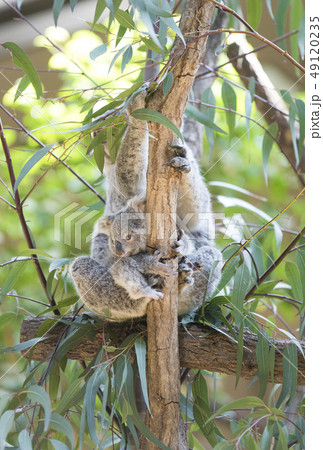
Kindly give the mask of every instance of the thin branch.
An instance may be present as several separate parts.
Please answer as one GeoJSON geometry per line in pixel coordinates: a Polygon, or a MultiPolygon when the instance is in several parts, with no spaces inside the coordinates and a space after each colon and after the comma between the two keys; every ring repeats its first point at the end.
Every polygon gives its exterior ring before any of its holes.
{"type": "MultiPolygon", "coordinates": [[[[16,209],[25,238],[29,249],[36,249],[28,227],[24,214],[23,208],[20,197],[18,189],[14,190],[16,180],[12,163],[10,151],[5,138],[3,131],[2,123],[0,120],[0,135],[9,173],[12,189],[14,192],[14,197],[15,201],[16,209]]],[[[49,301],[51,306],[57,306],[55,301],[53,297],[48,294],[47,289],[47,282],[36,253],[31,255],[33,259],[38,277],[45,293],[49,301]]],[[[56,315],[60,315],[59,309],[55,309],[54,312],[56,315]]]]}
{"type": "Polygon", "coordinates": [[[42,302],[38,300],[31,298],[23,296],[22,296],[15,294],[11,294],[7,293],[6,296],[16,298],[27,300],[32,302],[35,303],[39,304],[46,307],[50,307],[50,304],[42,302]]]}
{"type": "MultiPolygon", "coordinates": [[[[53,153],[51,155],[65,167],[82,183],[101,200],[103,204],[105,204],[105,200],[89,183],[78,174],[63,160],[57,156],[53,153]]],[[[12,114],[1,104],[0,103],[0,108],[24,131],[27,135],[42,147],[44,147],[44,144],[29,131],[16,117],[12,114]]]]}
{"type": "Polygon", "coordinates": [[[235,30],[231,31],[233,33],[237,33],[250,35],[262,41],[267,45],[268,45],[285,57],[294,65],[300,69],[305,74],[305,68],[300,64],[286,51],[277,46],[277,45],[263,36],[250,26],[248,22],[236,12],[230,8],[225,5],[214,0],[209,0],[215,4],[216,8],[220,9],[229,13],[235,17],[249,29],[249,31],[245,31],[235,30]]]}
{"type": "Polygon", "coordinates": [[[5,197],[0,196],[0,199],[14,210],[16,210],[16,207],[4,198],[5,197]]]}
{"type": "Polygon", "coordinates": [[[35,259],[32,257],[27,257],[23,258],[16,258],[12,260],[8,261],[4,263],[0,264],[0,267],[2,267],[18,262],[31,260],[35,259]]]}
{"type": "MultiPolygon", "coordinates": [[[[267,48],[267,44],[263,44],[259,46],[254,48],[248,52],[246,52],[242,54],[237,55],[224,63],[216,67],[212,70],[216,71],[238,59],[243,58],[246,56],[250,55],[250,54],[258,52],[265,48],[267,48]]],[[[298,30],[294,30],[290,32],[276,38],[272,40],[273,44],[280,41],[297,33],[298,33],[298,30]]]]}
{"type": "Polygon", "coordinates": [[[295,245],[298,240],[304,235],[305,231],[305,226],[281,254],[273,263],[264,273],[260,278],[258,284],[256,284],[250,289],[245,298],[247,299],[252,296],[255,291],[258,287],[258,285],[262,283],[276,268],[290,252],[290,251],[295,245]]]}
{"type": "MultiPolygon", "coordinates": [[[[300,196],[304,194],[305,188],[303,188],[295,198],[289,202],[289,204],[273,218],[262,227],[255,232],[251,237],[244,242],[241,246],[226,262],[223,267],[224,268],[226,267],[230,260],[238,254],[239,254],[242,249],[247,245],[259,234],[271,224],[280,217],[281,217],[283,213],[287,211],[292,204],[296,201],[297,201],[300,196]]],[[[305,231],[305,227],[304,229],[301,231],[305,231]]],[[[260,279],[261,280],[262,276],[260,279]]]]}

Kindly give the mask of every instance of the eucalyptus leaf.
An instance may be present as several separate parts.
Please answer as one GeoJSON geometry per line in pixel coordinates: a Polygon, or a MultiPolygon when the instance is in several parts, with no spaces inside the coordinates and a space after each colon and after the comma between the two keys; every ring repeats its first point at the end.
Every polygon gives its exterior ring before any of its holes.
{"type": "Polygon", "coordinates": [[[42,407],[44,411],[44,431],[47,431],[49,427],[51,416],[51,402],[48,393],[41,386],[37,385],[31,385],[26,391],[26,393],[28,397],[32,402],[39,403],[42,407]]]}
{"type": "Polygon", "coordinates": [[[65,1],[66,0],[54,0],[53,7],[53,13],[55,25],[57,26],[58,18],[64,5],[65,1]]]}
{"type": "Polygon", "coordinates": [[[40,149],[36,151],[33,155],[25,164],[21,170],[16,180],[14,187],[14,191],[15,193],[20,183],[23,179],[29,172],[34,166],[36,164],[46,155],[50,152],[50,150],[57,144],[49,144],[51,145],[47,145],[40,149]]]}
{"type": "Polygon", "coordinates": [[[167,127],[168,128],[176,134],[182,141],[183,143],[183,139],[182,135],[177,127],[166,117],[162,114],[154,110],[146,108],[141,108],[143,109],[138,109],[132,112],[131,114],[134,118],[146,121],[154,122],[159,123],[167,127]]]}
{"type": "Polygon", "coordinates": [[[29,58],[23,50],[16,44],[12,42],[7,42],[1,45],[6,48],[11,52],[14,63],[23,70],[23,72],[27,75],[35,90],[37,98],[40,98],[42,95],[42,87],[37,73],[34,67],[29,58]]]}
{"type": "Polygon", "coordinates": [[[142,391],[146,405],[148,409],[149,413],[151,413],[149,404],[147,384],[146,371],[146,343],[142,338],[138,337],[135,342],[135,348],[139,373],[142,391]]]}

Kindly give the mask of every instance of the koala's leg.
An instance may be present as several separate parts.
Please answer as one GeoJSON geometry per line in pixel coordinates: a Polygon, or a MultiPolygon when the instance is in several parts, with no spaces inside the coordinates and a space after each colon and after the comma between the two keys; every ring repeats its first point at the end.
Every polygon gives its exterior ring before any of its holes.
{"type": "Polygon", "coordinates": [[[126,291],[132,299],[138,299],[145,297],[156,300],[164,298],[164,294],[151,287],[144,276],[141,272],[142,269],[140,267],[132,257],[126,257],[122,258],[114,264],[109,269],[115,283],[117,285],[125,289],[126,291]]]}
{"type": "Polygon", "coordinates": [[[119,148],[115,164],[115,177],[118,189],[128,199],[138,196],[144,196],[146,191],[146,176],[148,161],[148,129],[147,122],[134,118],[130,113],[137,109],[145,108],[145,103],[146,91],[142,91],[130,103],[127,110],[129,121],[129,125],[119,148]]]}
{"type": "Polygon", "coordinates": [[[176,145],[172,146],[175,156],[168,164],[172,167],[182,164],[183,167],[189,167],[190,169],[181,171],[177,205],[177,212],[180,223],[178,223],[179,227],[184,229],[186,235],[197,243],[196,249],[202,245],[212,244],[215,234],[215,228],[210,194],[200,172],[198,164],[190,148],[176,145]],[[186,160],[185,164],[182,160],[186,160]]]}
{"type": "Polygon", "coordinates": [[[88,308],[100,316],[112,318],[114,320],[127,320],[145,315],[148,303],[151,301],[151,297],[140,296],[142,298],[135,299],[130,297],[125,289],[117,285],[106,267],[100,264],[92,258],[84,256],[75,259],[71,267],[70,272],[80,298],[88,308]]]}
{"type": "Polygon", "coordinates": [[[222,254],[215,248],[207,246],[203,246],[195,252],[187,256],[186,257],[186,263],[191,263],[193,266],[200,265],[200,270],[195,271],[192,275],[195,283],[179,292],[179,315],[184,314],[193,309],[201,306],[205,297],[206,300],[215,292],[221,278],[222,262],[222,254]]]}

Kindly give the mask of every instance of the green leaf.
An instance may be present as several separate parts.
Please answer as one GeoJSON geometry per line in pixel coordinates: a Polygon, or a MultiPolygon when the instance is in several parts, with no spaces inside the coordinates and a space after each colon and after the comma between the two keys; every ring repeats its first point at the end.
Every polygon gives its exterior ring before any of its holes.
{"type": "Polygon", "coordinates": [[[145,1],[145,6],[148,11],[157,16],[164,17],[173,17],[173,16],[169,7],[169,5],[164,3],[163,5],[164,9],[166,7],[167,10],[160,8],[150,1],[146,2],[145,1]]]}
{"type": "Polygon", "coordinates": [[[268,339],[265,334],[259,330],[258,333],[258,340],[256,346],[256,356],[258,368],[257,374],[259,379],[259,396],[261,399],[265,395],[267,387],[270,367],[269,364],[269,357],[268,359],[269,352],[269,348],[268,339]]]}
{"type": "Polygon", "coordinates": [[[172,85],[173,81],[173,73],[171,72],[169,72],[166,76],[163,82],[163,94],[165,98],[170,89],[172,85]]]}
{"type": "Polygon", "coordinates": [[[26,450],[33,450],[32,446],[32,442],[28,432],[27,429],[24,429],[19,433],[18,438],[18,442],[21,449],[26,450]]]}
{"type": "Polygon", "coordinates": [[[303,148],[305,139],[305,103],[301,100],[296,98],[295,102],[298,118],[299,116],[299,131],[298,148],[298,152],[301,158],[303,152],[303,148]]]}
{"type": "Polygon", "coordinates": [[[28,397],[32,402],[39,403],[42,407],[44,411],[44,431],[48,430],[51,417],[51,402],[48,394],[41,386],[37,385],[32,385],[34,386],[27,387],[29,388],[25,391],[28,397]]]}
{"type": "MultiPolygon", "coordinates": [[[[217,198],[219,202],[223,204],[227,208],[236,207],[246,209],[267,221],[268,222],[272,220],[271,217],[261,210],[248,202],[238,198],[219,195],[218,194],[217,198]]],[[[280,245],[282,240],[282,232],[280,227],[275,220],[272,224],[274,228],[276,240],[277,247],[278,249],[280,245]]]]}
{"type": "Polygon", "coordinates": [[[151,413],[150,410],[148,395],[147,383],[146,372],[146,343],[143,339],[138,337],[135,342],[135,348],[139,373],[142,391],[146,405],[148,409],[149,413],[151,413]]]}
{"type": "MultiPolygon", "coordinates": [[[[226,82],[225,81],[222,85],[222,91],[221,89],[223,103],[225,107],[226,108],[231,110],[236,111],[237,107],[237,103],[236,94],[234,90],[231,85],[226,82]]],[[[229,130],[229,134],[232,138],[234,131],[235,127],[236,115],[235,113],[228,111],[226,111],[226,119],[229,130]]]]}
{"type": "Polygon", "coordinates": [[[41,316],[57,309],[58,308],[62,308],[67,307],[73,305],[79,300],[79,296],[78,295],[74,295],[58,302],[56,306],[53,306],[46,309],[36,317],[41,316]]]}
{"type": "Polygon", "coordinates": [[[275,450],[286,450],[288,447],[289,449],[288,442],[288,432],[284,426],[283,429],[279,423],[277,423],[279,434],[277,443],[275,447],[275,450]],[[286,433],[283,431],[286,430],[286,433]]]}
{"type": "Polygon", "coordinates": [[[193,410],[194,418],[199,427],[201,431],[208,441],[213,448],[218,442],[217,433],[221,438],[222,436],[221,432],[218,429],[215,424],[208,420],[210,417],[211,413],[209,405],[208,391],[206,382],[200,371],[195,378],[192,384],[192,392],[194,401],[193,406],[193,410]]]}
{"type": "Polygon", "coordinates": [[[69,447],[60,441],[59,441],[55,439],[50,439],[50,441],[53,446],[55,450],[69,450],[69,447]]]}
{"type": "Polygon", "coordinates": [[[39,161],[53,148],[55,144],[49,144],[51,145],[47,145],[40,149],[36,151],[33,155],[25,164],[19,174],[16,180],[14,187],[14,191],[15,193],[20,183],[23,179],[29,172],[34,166],[39,161]]]}
{"type": "MultiPolygon", "coordinates": [[[[289,7],[290,1],[291,0],[279,0],[277,6],[275,15],[276,19],[276,24],[277,32],[278,36],[282,36],[285,32],[285,26],[287,22],[287,12],[289,7]]],[[[286,45],[285,40],[281,40],[280,43],[281,48],[286,49],[286,45]]]]}
{"type": "Polygon", "coordinates": [[[103,175],[104,163],[105,149],[103,144],[99,144],[94,150],[94,157],[98,168],[103,175]]]}
{"type": "MultiPolygon", "coordinates": [[[[112,60],[109,67],[108,72],[109,74],[110,70],[114,67],[116,61],[121,55],[122,54],[126,51],[126,49],[130,47],[130,44],[126,45],[120,49],[119,50],[115,55],[112,60]]],[[[119,97],[120,99],[120,96],[116,97],[118,98],[119,97]]]]}
{"type": "Polygon", "coordinates": [[[26,261],[21,261],[17,260],[13,265],[10,270],[5,282],[4,283],[1,289],[0,303],[2,302],[8,292],[13,288],[15,284],[18,280],[20,273],[20,272],[24,267],[26,263],[26,261]]]}
{"type": "Polygon", "coordinates": [[[182,141],[183,143],[183,139],[182,135],[177,127],[166,117],[162,114],[154,110],[146,108],[141,108],[143,109],[138,109],[132,112],[131,114],[134,118],[146,121],[154,122],[159,123],[165,126],[174,132],[182,141]]]}
{"type": "Polygon", "coordinates": [[[300,21],[298,37],[298,43],[301,59],[304,60],[305,54],[305,14],[304,14],[301,21],[300,21]]]}
{"type": "Polygon", "coordinates": [[[174,17],[166,17],[160,16],[160,21],[162,22],[174,31],[177,35],[182,41],[185,47],[186,47],[186,43],[183,35],[180,29],[177,25],[173,18],[174,17]]]}
{"type": "Polygon", "coordinates": [[[233,311],[232,313],[235,319],[237,325],[240,326],[243,320],[243,306],[246,295],[249,289],[250,281],[250,273],[248,268],[246,264],[243,264],[237,269],[234,280],[234,284],[232,294],[232,301],[233,311]]]}
{"type": "Polygon", "coordinates": [[[54,412],[51,417],[49,428],[65,435],[69,441],[71,445],[72,448],[74,448],[74,432],[72,427],[68,421],[66,419],[54,412]]]}
{"type": "Polygon", "coordinates": [[[60,259],[55,259],[50,265],[48,270],[50,271],[48,272],[56,271],[54,270],[65,268],[66,265],[69,265],[74,258],[58,258],[60,259]]]}
{"type": "Polygon", "coordinates": [[[255,293],[260,294],[265,294],[269,293],[274,290],[275,286],[280,282],[278,281],[266,281],[259,285],[256,290],[255,293]]]}
{"type": "Polygon", "coordinates": [[[163,52],[161,50],[160,48],[153,40],[142,37],[141,39],[148,48],[154,52],[159,54],[163,52]]]}
{"type": "Polygon", "coordinates": [[[131,60],[133,55],[133,51],[131,46],[129,46],[124,53],[122,57],[121,70],[121,72],[122,74],[126,66],[131,60]]]}
{"type": "Polygon", "coordinates": [[[1,45],[8,49],[12,54],[13,61],[17,66],[21,68],[28,77],[34,88],[38,99],[42,96],[42,87],[37,73],[35,69],[30,60],[23,50],[16,44],[12,42],[7,42],[1,45]]]}
{"type": "Polygon", "coordinates": [[[192,105],[188,103],[185,112],[186,115],[194,120],[195,120],[201,123],[207,127],[212,129],[220,133],[227,134],[226,132],[209,120],[209,118],[197,109],[192,106],[192,105]]]}
{"type": "Polygon", "coordinates": [[[106,53],[107,49],[107,45],[108,44],[104,43],[95,48],[90,52],[90,56],[91,60],[94,60],[105,53],[106,53]]]}
{"type": "Polygon", "coordinates": [[[248,19],[248,23],[256,30],[258,26],[261,18],[262,12],[262,0],[247,0],[248,19]]]}
{"type": "Polygon", "coordinates": [[[247,117],[246,118],[246,124],[248,136],[250,139],[250,122],[249,118],[251,115],[252,108],[252,104],[254,99],[255,89],[255,79],[254,77],[250,77],[249,84],[249,90],[246,90],[245,103],[245,113],[247,117]]]}
{"type": "MultiPolygon", "coordinates": [[[[268,174],[267,170],[269,157],[273,145],[275,141],[272,138],[268,133],[264,133],[263,140],[262,148],[263,168],[266,185],[268,185],[268,174]]],[[[272,123],[274,124],[269,125],[267,129],[274,137],[276,137],[278,129],[278,127],[277,123],[272,123]]]]}
{"type": "Polygon", "coordinates": [[[55,25],[57,26],[58,18],[64,5],[65,0],[54,0],[53,7],[53,13],[55,25]]]}
{"type": "Polygon", "coordinates": [[[8,448],[6,444],[6,440],[8,433],[9,433],[14,421],[15,415],[15,411],[11,410],[7,410],[9,411],[4,412],[0,419],[0,450],[4,450],[8,448]]]}
{"type": "Polygon", "coordinates": [[[273,21],[275,21],[275,19],[272,8],[271,0],[266,0],[266,5],[269,13],[273,21]]]}
{"type": "Polygon", "coordinates": [[[70,0],[70,5],[72,13],[73,12],[76,5],[78,1],[79,0],[70,0]]]}
{"type": "Polygon", "coordinates": [[[86,390],[84,398],[84,403],[86,404],[87,422],[88,428],[92,439],[95,444],[99,446],[99,442],[98,437],[96,432],[95,413],[95,403],[98,389],[107,376],[104,370],[99,367],[90,378],[87,382],[86,386],[86,390]]]}
{"type": "Polygon", "coordinates": [[[107,6],[105,0],[97,0],[97,2],[94,17],[93,21],[94,23],[95,24],[101,16],[104,10],[107,6]]]}
{"type": "MultiPolygon", "coordinates": [[[[302,0],[293,0],[292,5],[290,9],[290,27],[289,25],[290,30],[299,30],[301,21],[304,13],[303,8],[302,0]]],[[[291,55],[294,57],[293,58],[297,60],[299,56],[298,39],[298,34],[290,36],[291,51],[291,55]]]]}
{"type": "Polygon", "coordinates": [[[14,99],[14,103],[25,90],[31,82],[28,76],[26,75],[20,80],[14,99]]]}
{"type": "Polygon", "coordinates": [[[217,288],[220,291],[224,288],[235,274],[237,270],[241,263],[240,256],[236,256],[230,260],[222,272],[222,275],[219,284],[217,288]]]}
{"type": "Polygon", "coordinates": [[[136,28],[135,25],[135,24],[129,12],[118,9],[120,10],[116,11],[114,16],[117,21],[125,28],[134,30],[136,28]]]}
{"type": "Polygon", "coordinates": [[[285,266],[285,271],[289,284],[291,285],[294,298],[298,300],[303,302],[304,300],[304,296],[303,285],[300,272],[298,268],[294,263],[288,262],[287,262],[285,266]]]}
{"type": "Polygon", "coordinates": [[[297,348],[295,344],[290,344],[283,352],[283,382],[281,391],[279,397],[277,401],[276,407],[279,408],[282,403],[286,398],[289,394],[289,398],[292,399],[295,393],[297,384],[298,363],[297,352],[297,348]]]}
{"type": "Polygon", "coordinates": [[[265,408],[266,406],[264,402],[259,398],[254,396],[250,396],[237,400],[236,400],[225,405],[218,410],[215,415],[211,416],[214,417],[219,416],[226,412],[233,410],[240,409],[262,408],[265,408]]]}
{"type": "Polygon", "coordinates": [[[82,400],[83,400],[86,388],[83,377],[73,381],[69,386],[60,401],[55,411],[58,414],[64,414],[68,409],[77,404],[82,400]]]}
{"type": "Polygon", "coordinates": [[[10,323],[17,317],[16,313],[12,312],[1,313],[0,325],[0,329],[4,327],[10,323]]]}
{"type": "Polygon", "coordinates": [[[244,322],[243,319],[240,325],[238,339],[237,352],[237,356],[236,375],[236,380],[235,387],[237,387],[239,379],[240,379],[242,366],[243,360],[243,353],[244,333],[244,322]]]}
{"type": "Polygon", "coordinates": [[[257,195],[245,189],[230,183],[219,181],[212,181],[208,183],[211,186],[217,186],[233,190],[249,196],[262,201],[267,201],[267,199],[263,197],[257,195]]]}

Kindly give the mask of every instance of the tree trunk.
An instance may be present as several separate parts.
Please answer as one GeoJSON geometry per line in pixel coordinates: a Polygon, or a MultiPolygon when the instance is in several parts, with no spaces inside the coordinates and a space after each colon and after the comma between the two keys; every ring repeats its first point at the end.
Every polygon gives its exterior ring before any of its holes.
{"type": "MultiPolygon", "coordinates": [[[[178,304],[178,283],[177,276],[167,277],[163,290],[165,296],[162,301],[153,301],[149,304],[147,312],[148,350],[147,378],[151,415],[147,415],[147,424],[152,433],[162,442],[173,450],[188,448],[180,417],[180,367],[179,362],[177,312],[178,304]]],[[[207,0],[187,0],[182,14],[180,26],[187,43],[186,49],[181,41],[177,36],[173,49],[171,66],[174,78],[173,83],[165,98],[160,87],[153,95],[148,104],[148,108],[155,109],[171,120],[176,126],[180,126],[182,118],[195,75],[199,68],[205,51],[206,38],[194,40],[194,38],[209,31],[215,6],[207,0]]],[[[148,247],[161,250],[166,259],[171,257],[171,244],[176,238],[176,213],[177,205],[178,175],[164,164],[172,158],[168,148],[174,139],[173,133],[167,128],[159,124],[151,123],[150,130],[149,157],[147,179],[147,212],[150,216],[150,233],[148,241],[148,247]]],[[[149,449],[159,448],[143,437],[141,447],[149,449]]],[[[176,271],[177,260],[171,259],[176,271]]]]}

